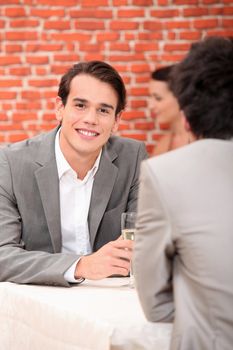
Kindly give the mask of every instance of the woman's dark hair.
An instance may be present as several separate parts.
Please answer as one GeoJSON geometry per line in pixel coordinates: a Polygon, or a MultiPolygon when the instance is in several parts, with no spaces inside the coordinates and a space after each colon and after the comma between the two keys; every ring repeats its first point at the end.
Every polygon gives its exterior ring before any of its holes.
{"type": "Polygon", "coordinates": [[[117,95],[118,101],[116,111],[116,115],[125,108],[126,102],[126,91],[123,80],[117,71],[110,65],[104,62],[100,61],[90,61],[88,62],[81,62],[77,64],[70,68],[67,72],[61,79],[58,92],[58,96],[62,99],[63,105],[65,105],[67,101],[68,96],[70,92],[70,87],[72,79],[76,76],[82,74],[86,74],[91,76],[103,82],[109,84],[113,88],[117,95]]]}
{"type": "Polygon", "coordinates": [[[155,80],[166,82],[169,82],[169,78],[173,68],[174,68],[175,65],[169,65],[171,66],[162,67],[155,70],[151,73],[151,77],[154,81],[155,80]]]}
{"type": "Polygon", "coordinates": [[[211,138],[228,139],[233,137],[233,39],[220,37],[209,37],[201,41],[193,44],[187,56],[181,63],[176,66],[171,74],[171,78],[170,87],[177,98],[194,134],[199,138],[211,138]]]}

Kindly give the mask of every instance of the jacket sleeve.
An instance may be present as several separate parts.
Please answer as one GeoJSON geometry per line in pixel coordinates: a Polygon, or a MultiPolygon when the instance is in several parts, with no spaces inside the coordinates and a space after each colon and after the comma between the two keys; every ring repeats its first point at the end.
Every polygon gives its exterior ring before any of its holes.
{"type": "Polygon", "coordinates": [[[174,248],[173,243],[171,238],[173,229],[169,215],[166,209],[166,203],[163,202],[162,195],[159,190],[159,185],[150,167],[150,161],[146,161],[142,163],[141,176],[138,205],[138,214],[136,227],[135,244],[133,266],[136,286],[140,301],[146,317],[149,321],[156,322],[171,322],[173,319],[174,308],[173,303],[172,280],[172,275],[174,248]]]}
{"type": "Polygon", "coordinates": [[[4,148],[0,152],[0,281],[8,281],[18,283],[24,283],[41,284],[54,285],[69,286],[69,284],[64,278],[64,273],[72,264],[77,258],[76,254],[71,255],[59,253],[54,254],[52,253],[40,251],[29,251],[24,249],[24,243],[21,236],[22,226],[23,225],[14,194],[14,190],[13,185],[10,166],[4,148]]]}

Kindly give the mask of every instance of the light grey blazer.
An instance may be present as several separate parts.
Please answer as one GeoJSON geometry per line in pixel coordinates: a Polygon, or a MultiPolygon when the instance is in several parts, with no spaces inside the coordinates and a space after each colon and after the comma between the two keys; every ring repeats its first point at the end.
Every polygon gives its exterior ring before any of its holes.
{"type": "MultiPolygon", "coordinates": [[[[63,274],[79,256],[75,254],[67,254],[61,253],[61,233],[60,218],[59,185],[54,147],[55,137],[57,129],[47,134],[43,134],[28,140],[14,144],[0,150],[0,281],[10,281],[18,283],[25,283],[59,285],[66,286],[70,285],[64,280],[63,274]]],[[[137,202],[139,169],[141,160],[147,158],[144,143],[133,140],[116,137],[111,137],[103,149],[99,167],[94,180],[88,220],[89,224],[90,240],[93,251],[97,250],[106,243],[117,238],[120,234],[120,216],[122,212],[135,210],[137,202]]]]}
{"type": "Polygon", "coordinates": [[[137,229],[133,264],[137,289],[142,306],[146,316],[151,322],[164,322],[173,321],[174,315],[174,327],[171,345],[171,350],[233,350],[233,141],[208,139],[198,141],[179,149],[143,162],[141,173],[141,183],[139,191],[137,229]]]}

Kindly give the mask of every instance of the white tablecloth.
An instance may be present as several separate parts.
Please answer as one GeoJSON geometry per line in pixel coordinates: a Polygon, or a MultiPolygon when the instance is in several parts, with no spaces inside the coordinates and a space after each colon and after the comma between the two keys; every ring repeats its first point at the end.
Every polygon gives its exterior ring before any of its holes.
{"type": "Polygon", "coordinates": [[[0,350],[168,350],[172,324],[165,324],[159,323],[155,324],[147,322],[140,307],[136,291],[126,286],[128,278],[110,278],[99,281],[86,281],[80,285],[70,288],[22,285],[5,282],[0,284],[0,350]]]}

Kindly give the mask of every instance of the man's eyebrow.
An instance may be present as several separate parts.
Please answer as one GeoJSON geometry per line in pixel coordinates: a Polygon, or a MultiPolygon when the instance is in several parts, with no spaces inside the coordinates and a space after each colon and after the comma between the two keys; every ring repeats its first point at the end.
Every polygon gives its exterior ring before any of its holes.
{"type": "Polygon", "coordinates": [[[114,110],[114,107],[111,105],[104,103],[99,104],[103,107],[104,107],[114,110]]]}
{"type": "Polygon", "coordinates": [[[79,102],[86,103],[89,102],[85,99],[79,98],[75,98],[74,97],[73,102],[79,102]]]}

